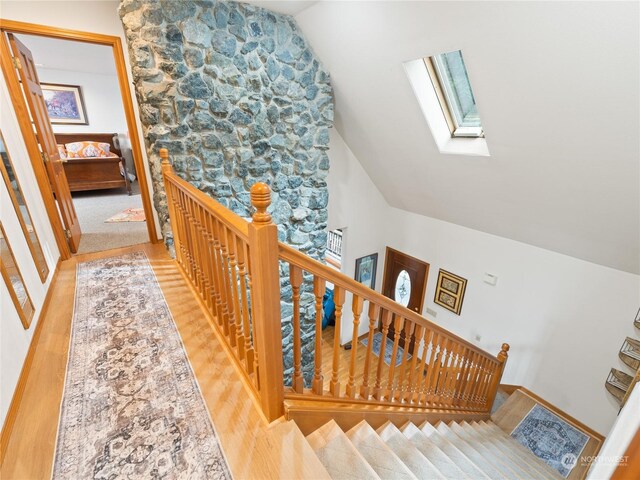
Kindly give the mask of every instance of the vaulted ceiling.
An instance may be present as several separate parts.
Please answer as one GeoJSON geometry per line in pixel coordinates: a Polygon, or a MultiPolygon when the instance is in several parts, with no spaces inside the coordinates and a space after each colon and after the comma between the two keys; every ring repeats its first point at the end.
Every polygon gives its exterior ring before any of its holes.
{"type": "Polygon", "coordinates": [[[393,206],[629,272],[640,273],[640,91],[639,3],[633,2],[349,2],[316,2],[295,15],[298,23],[331,74],[336,97],[336,126],[388,202],[393,206]],[[491,157],[456,156],[440,154],[403,70],[404,61],[462,48],[481,116],[491,157]]]}

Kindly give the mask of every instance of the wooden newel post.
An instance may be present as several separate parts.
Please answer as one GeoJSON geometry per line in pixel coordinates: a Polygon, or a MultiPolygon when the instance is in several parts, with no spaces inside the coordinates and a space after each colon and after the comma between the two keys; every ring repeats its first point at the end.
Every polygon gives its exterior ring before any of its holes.
{"type": "Polygon", "coordinates": [[[284,387],[280,295],[279,257],[277,226],[272,222],[271,215],[266,211],[271,202],[271,194],[269,186],[263,183],[255,183],[250,190],[252,205],[256,210],[249,225],[249,243],[251,259],[251,269],[254,319],[253,317],[254,341],[257,352],[260,397],[263,412],[270,422],[283,415],[284,387]]]}
{"type": "Polygon", "coordinates": [[[508,357],[508,352],[510,348],[509,344],[503,342],[501,350],[498,354],[497,357],[499,364],[497,367],[493,377],[491,387],[489,391],[489,395],[487,399],[487,408],[489,412],[491,411],[501,380],[508,357]]]}
{"type": "Polygon", "coordinates": [[[184,260],[182,257],[180,233],[178,224],[179,220],[177,216],[172,187],[167,177],[167,175],[174,173],[172,165],[169,160],[169,151],[165,148],[161,148],[159,151],[159,155],[162,160],[161,168],[167,201],[167,205],[172,233],[174,242],[175,254],[178,261],[184,265],[184,260]]]}

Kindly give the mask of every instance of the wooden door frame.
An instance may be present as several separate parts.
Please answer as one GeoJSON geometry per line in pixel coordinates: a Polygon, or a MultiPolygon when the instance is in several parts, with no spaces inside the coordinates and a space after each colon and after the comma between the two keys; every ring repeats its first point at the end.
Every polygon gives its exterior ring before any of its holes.
{"type": "Polygon", "coordinates": [[[426,294],[430,264],[422,260],[398,250],[387,246],[385,252],[385,258],[382,281],[381,292],[384,296],[384,283],[389,265],[388,263],[389,255],[389,250],[399,254],[412,259],[427,266],[426,272],[426,276],[423,288],[421,293],[420,306],[420,310],[418,314],[422,315],[422,310],[424,307],[424,305],[426,294]]]}
{"type": "Polygon", "coordinates": [[[37,139],[32,127],[29,114],[13,64],[11,51],[5,33],[25,34],[109,46],[113,51],[118,80],[132,151],[133,159],[138,179],[143,207],[147,220],[146,222],[150,243],[159,243],[149,191],[148,180],[138,133],[138,125],[136,119],[122,45],[120,37],[15,21],[0,18],[0,63],[18,121],[45,205],[46,209],[62,259],[66,260],[72,255],[68,244],[45,166],[41,160],[37,139]]]}

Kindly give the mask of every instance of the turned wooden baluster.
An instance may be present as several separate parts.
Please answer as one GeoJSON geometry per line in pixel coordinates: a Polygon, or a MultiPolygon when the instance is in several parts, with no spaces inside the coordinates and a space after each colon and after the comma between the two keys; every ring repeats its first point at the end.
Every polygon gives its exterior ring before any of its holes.
{"type": "Polygon", "coordinates": [[[372,359],[372,350],[375,325],[376,322],[379,317],[380,307],[370,301],[369,304],[368,314],[369,318],[369,326],[367,347],[365,359],[363,378],[363,382],[360,391],[361,396],[365,399],[369,399],[371,387],[369,387],[370,367],[372,359]]]}
{"type": "Polygon", "coordinates": [[[323,307],[323,299],[326,289],[326,284],[325,279],[315,276],[314,281],[315,311],[315,354],[314,375],[312,385],[312,389],[315,394],[322,395],[323,393],[322,357],[322,329],[323,307]]]}
{"type": "Polygon", "coordinates": [[[465,407],[470,408],[473,404],[473,400],[472,395],[478,374],[479,363],[481,359],[480,355],[473,351],[471,358],[471,366],[469,372],[469,377],[464,392],[463,396],[465,407]]]}
{"type": "Polygon", "coordinates": [[[221,309],[222,325],[225,336],[229,337],[229,301],[227,285],[228,281],[226,257],[225,249],[223,247],[223,241],[222,236],[224,227],[220,223],[219,219],[214,219],[213,229],[218,262],[217,263],[218,277],[220,281],[220,291],[221,309]]]}
{"type": "Polygon", "coordinates": [[[404,325],[404,318],[397,314],[394,314],[394,339],[387,384],[389,392],[388,398],[391,402],[395,397],[395,373],[397,353],[402,329],[404,325]]]}
{"type": "Polygon", "coordinates": [[[450,355],[450,363],[446,373],[445,383],[441,400],[443,405],[450,405],[453,398],[453,391],[457,382],[458,368],[458,364],[460,360],[459,349],[460,351],[460,345],[454,342],[453,343],[450,355]]]}
{"type": "Polygon", "coordinates": [[[446,388],[447,383],[451,370],[452,359],[454,343],[452,339],[447,339],[445,350],[445,355],[443,355],[443,362],[437,384],[437,393],[434,402],[439,405],[443,404],[447,393],[446,388]]]}
{"type": "Polygon", "coordinates": [[[251,277],[255,287],[252,291],[254,341],[257,357],[259,357],[260,397],[263,413],[270,422],[278,418],[283,414],[284,391],[283,380],[283,363],[280,294],[280,283],[278,253],[278,238],[277,227],[272,221],[267,209],[271,202],[269,187],[263,183],[256,183],[251,188],[251,202],[256,210],[248,227],[251,277]]]}
{"type": "MultiPolygon", "coordinates": [[[[415,335],[413,339],[413,354],[409,369],[410,373],[407,388],[405,392],[401,398],[403,401],[412,402],[414,394],[416,390],[416,385],[417,381],[416,376],[417,361],[418,357],[425,333],[426,329],[420,325],[415,325],[415,335]]],[[[426,352],[423,348],[423,358],[426,352]]]]}
{"type": "Polygon", "coordinates": [[[433,354],[433,349],[431,345],[435,336],[435,332],[429,331],[425,327],[425,331],[423,341],[423,350],[419,368],[417,373],[419,376],[415,383],[415,388],[411,398],[412,403],[421,404],[423,391],[426,383],[429,371],[428,369],[430,360],[433,354]]]}
{"type": "Polygon", "coordinates": [[[349,377],[346,389],[346,395],[351,398],[355,398],[357,393],[355,386],[355,379],[356,359],[358,344],[358,329],[363,307],[363,298],[355,294],[354,293],[352,302],[353,324],[353,331],[351,347],[351,354],[349,370],[349,377]]]}
{"type": "Polygon", "coordinates": [[[476,383],[474,387],[473,392],[474,403],[477,405],[482,405],[482,392],[486,384],[487,374],[486,367],[490,364],[490,360],[484,356],[479,364],[478,373],[478,377],[476,383]]]}
{"type": "Polygon", "coordinates": [[[404,385],[406,373],[407,366],[407,362],[412,334],[415,326],[415,324],[409,320],[405,320],[404,331],[404,342],[403,353],[401,362],[401,366],[399,376],[397,384],[397,392],[395,396],[396,400],[402,401],[404,397],[404,385]]]}
{"type": "Polygon", "coordinates": [[[441,379],[441,371],[446,358],[446,352],[447,338],[440,334],[438,344],[438,349],[434,364],[429,381],[429,392],[427,396],[427,402],[430,404],[435,404],[441,379]]]}
{"type": "Polygon", "coordinates": [[[244,341],[245,363],[246,369],[249,374],[254,371],[254,351],[251,339],[250,316],[248,304],[247,288],[248,288],[247,282],[248,272],[245,260],[246,243],[243,240],[237,239],[238,270],[240,286],[239,287],[241,299],[242,318],[244,337],[244,341]]]}
{"type": "Polygon", "coordinates": [[[458,379],[454,386],[453,393],[453,401],[450,403],[455,406],[460,406],[463,399],[463,393],[467,383],[467,376],[470,363],[469,361],[470,351],[469,347],[463,346],[461,349],[460,358],[457,369],[458,371],[458,379]]]}
{"type": "Polygon", "coordinates": [[[341,327],[343,304],[345,300],[345,291],[343,288],[336,285],[334,289],[335,319],[334,335],[333,354],[333,369],[329,389],[331,394],[336,397],[340,397],[340,384],[338,380],[340,353],[340,345],[341,327]]]}
{"type": "Polygon", "coordinates": [[[225,293],[228,317],[228,336],[231,347],[236,347],[236,318],[235,314],[232,289],[231,266],[231,261],[227,234],[228,236],[228,228],[220,221],[219,226],[221,248],[223,259],[223,266],[225,293]]]}
{"type": "MultiPolygon", "coordinates": [[[[247,284],[249,295],[251,324],[255,325],[256,314],[255,309],[255,303],[253,299],[255,295],[254,292],[252,279],[253,277],[251,256],[248,243],[245,247],[245,257],[247,261],[247,284]]],[[[260,389],[259,384],[260,377],[259,372],[259,357],[257,353],[259,347],[255,335],[255,328],[252,328],[252,335],[254,354],[254,380],[257,388],[260,389]]]]}
{"type": "Polygon", "coordinates": [[[232,302],[235,321],[235,338],[236,346],[239,358],[242,360],[244,359],[244,336],[240,305],[238,271],[236,236],[228,227],[227,229],[227,243],[229,254],[230,276],[230,285],[232,297],[232,302]]]}
{"type": "Polygon", "coordinates": [[[292,289],[293,313],[292,325],[293,333],[293,343],[294,371],[292,385],[293,389],[298,393],[303,393],[304,389],[304,380],[301,365],[301,337],[300,314],[300,293],[303,276],[302,268],[290,263],[289,268],[290,281],[292,289]]]}
{"type": "Polygon", "coordinates": [[[214,225],[215,219],[210,215],[207,219],[208,242],[210,247],[210,261],[212,272],[212,278],[213,286],[212,297],[216,321],[218,326],[222,326],[223,319],[222,314],[221,282],[219,275],[219,263],[218,252],[216,246],[216,241],[214,233],[214,225]]]}
{"type": "Polygon", "coordinates": [[[378,360],[375,385],[374,388],[374,396],[378,401],[385,397],[385,391],[382,387],[382,382],[384,363],[386,348],[386,341],[390,325],[392,320],[392,316],[390,311],[385,309],[382,315],[382,337],[380,353],[378,360]]]}

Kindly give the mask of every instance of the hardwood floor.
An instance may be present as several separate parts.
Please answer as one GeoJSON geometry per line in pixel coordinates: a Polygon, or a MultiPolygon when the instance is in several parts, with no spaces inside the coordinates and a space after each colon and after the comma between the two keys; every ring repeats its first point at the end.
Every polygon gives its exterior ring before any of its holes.
{"type": "MultiPolygon", "coordinates": [[[[333,356],[334,336],[335,330],[333,326],[328,326],[323,330],[322,339],[322,361],[323,385],[325,390],[329,390],[330,382],[332,377],[333,365],[333,356]]],[[[338,381],[343,392],[349,379],[349,367],[351,359],[352,350],[346,350],[341,345],[339,354],[338,381]]],[[[360,341],[368,335],[365,334],[359,338],[356,353],[355,384],[360,385],[363,381],[364,368],[366,359],[367,347],[360,341]]],[[[375,384],[378,365],[378,357],[372,353],[368,383],[372,388],[375,384]]],[[[382,386],[384,387],[388,384],[390,366],[383,362],[381,372],[382,386]]],[[[401,370],[400,366],[396,367],[394,377],[395,381],[399,381],[401,370]]],[[[407,383],[411,370],[407,367],[404,379],[407,383]]],[[[415,377],[416,379],[420,368],[419,361],[416,361],[416,370],[415,377]]]]}
{"type": "Polygon", "coordinates": [[[327,478],[324,469],[295,424],[280,419],[267,426],[253,403],[192,293],[175,264],[162,245],[143,244],[114,250],[75,256],[61,264],[57,282],[53,287],[51,306],[45,318],[25,387],[23,398],[16,415],[16,420],[0,472],[0,478],[8,480],[26,480],[50,478],[56,439],[59,411],[64,384],[74,298],[76,266],[79,262],[141,250],[145,251],[155,272],[181,336],[232,472],[235,479],[298,478],[327,478]]]}

